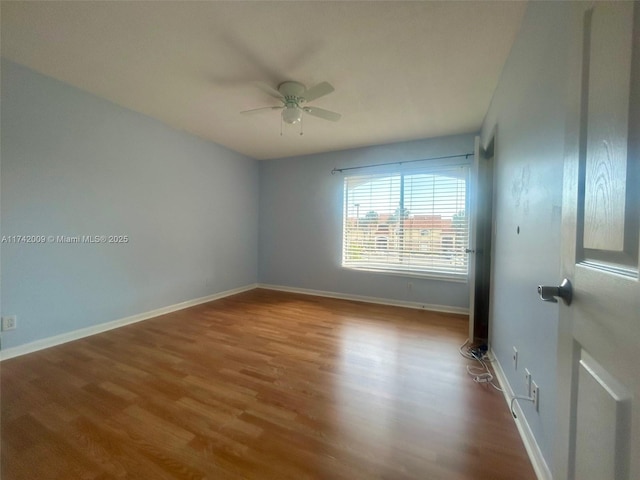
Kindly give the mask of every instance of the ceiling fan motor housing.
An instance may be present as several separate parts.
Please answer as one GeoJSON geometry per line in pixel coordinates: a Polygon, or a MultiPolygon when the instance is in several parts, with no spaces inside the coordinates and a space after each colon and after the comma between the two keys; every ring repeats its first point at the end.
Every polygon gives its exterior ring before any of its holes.
{"type": "Polygon", "coordinates": [[[304,92],[306,91],[306,86],[298,82],[292,81],[287,81],[282,83],[278,86],[278,90],[283,96],[287,100],[291,99],[295,99],[299,101],[303,99],[304,92]]]}

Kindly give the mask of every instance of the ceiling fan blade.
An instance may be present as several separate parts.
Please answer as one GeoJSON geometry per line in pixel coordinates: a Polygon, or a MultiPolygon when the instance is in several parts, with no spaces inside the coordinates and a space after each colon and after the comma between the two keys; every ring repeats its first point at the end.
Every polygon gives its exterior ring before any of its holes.
{"type": "Polygon", "coordinates": [[[340,119],[342,115],[338,113],[320,108],[316,107],[303,107],[304,111],[309,114],[323,119],[331,121],[336,122],[340,119]]]}
{"type": "Polygon", "coordinates": [[[309,102],[316,99],[326,95],[334,91],[334,87],[327,82],[322,82],[307,90],[305,92],[303,95],[305,101],[309,102]]]}
{"type": "Polygon", "coordinates": [[[241,111],[240,113],[244,115],[257,113],[262,111],[271,110],[279,110],[284,108],[284,106],[273,106],[269,107],[263,107],[249,110],[241,111]]]}
{"type": "Polygon", "coordinates": [[[271,96],[275,98],[282,99],[284,99],[284,96],[277,90],[267,84],[263,82],[254,82],[254,85],[261,90],[271,96]]]}

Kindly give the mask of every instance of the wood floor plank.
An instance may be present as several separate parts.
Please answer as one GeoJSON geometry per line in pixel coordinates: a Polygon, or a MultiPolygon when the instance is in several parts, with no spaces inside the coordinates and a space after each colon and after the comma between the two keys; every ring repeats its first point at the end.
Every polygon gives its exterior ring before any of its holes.
{"type": "Polygon", "coordinates": [[[257,289],[2,362],[1,374],[1,474],[3,479],[173,479],[412,480],[534,480],[535,475],[500,391],[472,382],[466,372],[467,361],[457,351],[466,338],[467,320],[464,316],[399,308],[257,289]]]}

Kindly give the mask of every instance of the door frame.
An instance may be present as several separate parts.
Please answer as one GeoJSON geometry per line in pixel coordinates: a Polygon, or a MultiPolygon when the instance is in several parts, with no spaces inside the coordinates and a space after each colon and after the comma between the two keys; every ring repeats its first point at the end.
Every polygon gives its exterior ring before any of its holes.
{"type": "Polygon", "coordinates": [[[471,213],[468,261],[469,265],[469,340],[472,344],[477,340],[486,340],[488,345],[491,337],[491,327],[493,288],[494,262],[495,224],[494,217],[496,197],[495,192],[495,159],[496,129],[488,136],[489,140],[484,145],[480,136],[475,137],[474,158],[471,172],[469,209],[471,213]],[[483,294],[486,305],[486,325],[484,334],[486,337],[478,337],[478,332],[483,330],[480,319],[476,316],[477,293],[476,289],[482,279],[478,277],[478,252],[483,249],[487,251],[482,255],[488,255],[488,260],[484,265],[484,269],[488,268],[489,272],[485,272],[484,278],[489,284],[483,294]],[[485,199],[489,206],[490,215],[486,225],[482,228],[478,228],[478,198],[482,193],[479,187],[479,180],[481,169],[487,175],[486,184],[484,190],[489,193],[490,198],[485,199]],[[485,241],[488,234],[489,240],[489,249],[482,239],[478,238],[478,231],[485,231],[485,241]],[[483,167],[480,162],[487,162],[483,167]]]}

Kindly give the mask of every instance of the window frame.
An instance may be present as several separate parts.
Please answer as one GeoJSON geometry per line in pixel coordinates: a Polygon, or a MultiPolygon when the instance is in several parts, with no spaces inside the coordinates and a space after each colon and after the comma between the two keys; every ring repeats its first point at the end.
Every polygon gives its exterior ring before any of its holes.
{"type": "MultiPolygon", "coordinates": [[[[343,183],[341,252],[340,264],[342,268],[351,271],[358,271],[405,277],[434,279],[451,282],[468,283],[470,265],[468,256],[465,251],[469,247],[471,223],[469,216],[470,208],[471,165],[468,161],[464,163],[441,163],[409,168],[377,169],[373,171],[358,173],[352,173],[344,176],[343,183]],[[415,265],[404,266],[400,264],[390,263],[384,266],[376,265],[372,262],[358,264],[347,260],[347,233],[349,217],[349,182],[355,180],[385,178],[397,176],[404,177],[415,175],[438,175],[450,178],[456,177],[464,181],[464,196],[465,228],[464,235],[467,239],[463,244],[462,256],[464,260],[464,271],[448,271],[444,268],[440,269],[431,265],[425,265],[423,269],[415,265]],[[444,175],[448,173],[453,173],[455,169],[462,174],[454,175],[444,175]]],[[[355,216],[359,219],[363,218],[359,213],[355,216]]],[[[437,252],[443,251],[441,245],[437,252]]],[[[446,236],[455,235],[448,232],[446,236]]],[[[407,201],[400,204],[407,205],[407,201]]],[[[388,207],[393,207],[390,202],[388,207]]],[[[399,204],[398,208],[403,208],[399,204]]]]}

